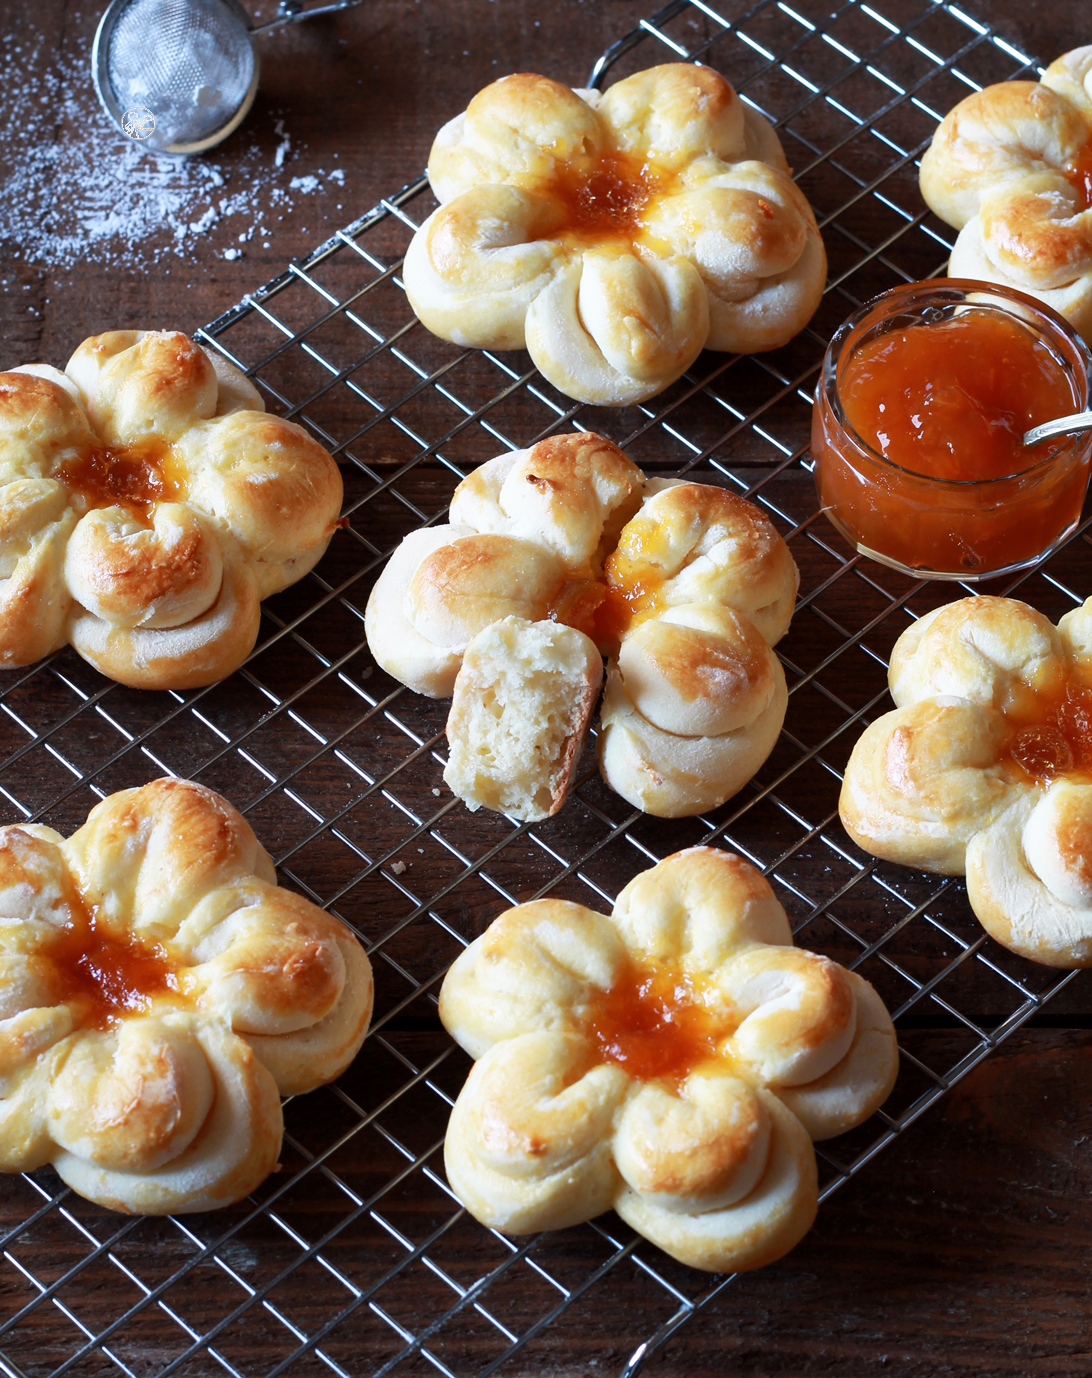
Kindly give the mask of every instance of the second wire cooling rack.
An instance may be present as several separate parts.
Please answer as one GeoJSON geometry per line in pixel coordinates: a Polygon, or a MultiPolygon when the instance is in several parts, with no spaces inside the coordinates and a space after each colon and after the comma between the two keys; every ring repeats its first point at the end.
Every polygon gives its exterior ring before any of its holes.
{"type": "MultiPolygon", "coordinates": [[[[888,650],[907,622],[954,593],[901,577],[848,551],[818,512],[806,454],[810,399],[826,340],[845,316],[879,290],[943,270],[948,232],[921,207],[915,165],[940,116],[971,89],[1032,72],[1029,60],[954,5],[918,0],[842,4],[675,0],[603,55],[592,83],[665,60],[699,59],[718,67],[774,124],[820,222],[832,268],[824,303],[808,330],[780,352],[748,359],[704,355],[686,377],[648,405],[611,412],[573,405],[541,380],[525,356],[464,351],[434,339],[413,321],[397,276],[410,234],[434,205],[422,177],[198,333],[249,372],[273,408],[308,425],[343,461],[350,525],[312,575],[266,604],[259,647],[242,671],[209,690],[145,695],[105,682],[70,652],[1,678],[4,744],[0,784],[9,818],[73,829],[102,795],[166,772],[190,776],[225,793],[249,818],[288,883],[348,921],[367,943],[377,974],[377,1020],[357,1064],[334,1086],[288,1103],[282,1169],[252,1200],[211,1216],[123,1221],[72,1196],[48,1169],[15,1181],[1,1208],[8,1313],[0,1326],[0,1369],[13,1378],[71,1373],[280,1375],[513,1374],[567,1350],[572,1325],[593,1306],[610,1312],[616,1366],[629,1375],[730,1283],[679,1267],[611,1217],[553,1236],[514,1241],[477,1226],[446,1190],[440,1149],[449,1108],[469,1066],[437,1022],[434,996],[451,958],[505,906],[549,893],[606,909],[631,876],[680,847],[713,842],[761,865],[790,913],[798,942],[851,965],[878,986],[902,1032],[932,1022],[951,1029],[943,1066],[902,1048],[902,1071],[891,1101],[863,1128],[820,1149],[823,1196],[847,1180],[1072,978],[1013,958],[980,932],[959,883],[876,863],[850,844],[836,816],[840,770],[863,724],[885,708],[888,650]],[[793,628],[779,647],[792,692],[784,731],[772,757],[745,792],[711,815],[668,823],[636,814],[600,782],[589,754],[577,789],[557,818],[530,826],[461,808],[442,784],[445,706],[404,691],[372,664],[363,635],[363,607],[382,562],[406,531],[442,518],[456,482],[481,460],[574,426],[608,433],[649,473],[693,473],[758,501],[787,538],[803,576],[793,628]]],[[[1090,546],[1083,534],[1020,582],[1023,596],[1056,618],[1090,585],[1090,546]]]]}

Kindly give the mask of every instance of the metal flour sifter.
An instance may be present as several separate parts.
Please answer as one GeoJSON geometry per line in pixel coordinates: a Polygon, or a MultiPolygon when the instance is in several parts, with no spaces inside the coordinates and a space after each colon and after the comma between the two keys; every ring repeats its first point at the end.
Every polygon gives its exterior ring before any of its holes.
{"type": "Polygon", "coordinates": [[[276,18],[254,26],[238,0],[112,0],[99,24],[92,51],[92,72],[96,91],[107,113],[126,134],[167,155],[188,155],[209,149],[232,133],[246,115],[257,92],[260,59],[253,38],[290,23],[354,6],[360,0],[341,0],[305,10],[300,0],[282,0],[276,18]]]}

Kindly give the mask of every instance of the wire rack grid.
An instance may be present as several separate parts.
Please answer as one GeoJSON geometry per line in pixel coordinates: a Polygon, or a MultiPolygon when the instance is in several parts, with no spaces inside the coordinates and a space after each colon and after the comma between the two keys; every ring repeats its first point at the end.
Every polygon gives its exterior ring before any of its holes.
{"type": "MultiPolygon", "coordinates": [[[[788,909],[798,941],[854,967],[874,983],[897,1018],[903,1068],[891,1101],[865,1127],[820,1148],[823,1197],[851,1177],[1072,978],[1016,959],[983,936],[959,883],[875,862],[851,845],[836,816],[840,771],[863,724],[886,707],[886,656],[904,625],[956,591],[908,579],[855,556],[819,515],[806,457],[810,399],[826,342],[844,316],[877,291],[942,270],[949,232],[921,207],[914,165],[942,113],[970,89],[1030,72],[1030,60],[954,5],[920,0],[861,3],[673,0],[596,63],[592,82],[669,59],[701,59],[719,68],[774,124],[819,219],[832,267],[824,302],[811,326],[786,349],[752,359],[705,355],[681,381],[647,405],[611,411],[573,405],[537,376],[525,356],[462,350],[434,339],[413,321],[397,275],[411,232],[433,206],[425,178],[411,183],[198,333],[254,378],[273,408],[306,424],[343,462],[349,523],[313,575],[266,603],[257,651],[226,683],[190,693],[139,694],[105,681],[70,652],[2,677],[0,787],[9,821],[42,820],[70,832],[103,795],[168,772],[198,778],[240,806],[277,861],[282,881],[338,914],[362,936],[377,972],[377,1016],[361,1057],[336,1085],[288,1102],[282,1168],[249,1202],[209,1216],[122,1219],[72,1196],[50,1170],[8,1179],[2,1199],[3,1275],[0,1369],[11,1378],[72,1373],[277,1375],[518,1372],[549,1356],[558,1372],[585,1371],[609,1349],[629,1375],[731,1283],[677,1266],[611,1216],[555,1235],[514,1241],[476,1225],[447,1191],[440,1152],[448,1111],[469,1064],[438,1025],[435,993],[451,958],[505,906],[548,893],[607,908],[630,877],[680,847],[707,842],[741,852],[764,870],[788,909]],[[771,758],[745,792],[711,815],[668,823],[635,813],[600,782],[590,754],[565,809],[542,825],[465,811],[443,786],[445,706],[405,691],[373,665],[363,635],[363,607],[382,562],[407,530],[442,519],[455,483],[482,459],[574,426],[608,433],[648,472],[697,474],[758,501],[785,535],[803,575],[798,610],[780,651],[791,689],[785,729],[771,758]],[[921,1055],[916,1031],[949,1029],[943,1061],[921,1055]],[[608,1317],[599,1351],[586,1349],[595,1314],[608,1317]]],[[[1062,552],[1008,585],[1053,617],[1078,603],[1092,571],[1092,546],[1081,530],[1062,552]]]]}

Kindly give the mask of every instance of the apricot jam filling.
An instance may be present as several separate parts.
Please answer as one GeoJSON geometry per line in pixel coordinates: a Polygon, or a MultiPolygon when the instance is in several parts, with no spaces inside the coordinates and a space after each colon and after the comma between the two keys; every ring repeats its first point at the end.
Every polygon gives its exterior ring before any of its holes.
{"type": "Polygon", "coordinates": [[[142,943],[134,938],[120,939],[107,932],[98,922],[94,910],[77,898],[68,898],[72,919],[47,953],[57,974],[56,999],[70,1006],[78,1028],[104,1029],[126,1014],[147,1012],[153,997],[170,994],[175,1004],[185,1003],[180,991],[177,966],[161,946],[142,943]]]}
{"type": "Polygon", "coordinates": [[[606,595],[595,616],[598,639],[609,640],[619,638],[632,628],[660,611],[665,578],[661,571],[667,561],[665,534],[660,526],[636,522],[626,533],[624,545],[615,549],[605,562],[606,595]]]}
{"type": "Polygon", "coordinates": [[[1092,688],[1070,681],[1053,694],[1038,694],[1032,712],[1009,716],[1013,732],[1001,759],[1011,762],[1024,774],[1043,786],[1062,776],[1081,774],[1092,776],[1092,688]]]}
{"type": "Polygon", "coordinates": [[[618,1066],[638,1081],[665,1079],[679,1085],[696,1067],[718,1056],[718,1043],[732,1031],[720,1005],[720,995],[708,984],[669,965],[643,966],[626,959],[610,989],[595,994],[586,1028],[604,1062],[618,1066]]]}
{"type": "Polygon", "coordinates": [[[1079,196],[1078,211],[1082,212],[1092,207],[1092,141],[1082,147],[1076,156],[1065,168],[1067,178],[1079,196]]]}
{"type": "Polygon", "coordinates": [[[608,594],[602,583],[593,579],[568,580],[548,606],[546,612],[547,619],[573,628],[589,636],[594,640],[598,640],[598,624],[599,610],[608,594]]]}
{"type": "Polygon", "coordinates": [[[606,560],[602,579],[584,579],[568,581],[549,605],[546,615],[549,619],[579,629],[601,645],[617,641],[630,629],[661,610],[661,595],[665,580],[646,558],[629,556],[616,549],[606,560]]]}
{"type": "Polygon", "coordinates": [[[82,455],[61,465],[55,476],[69,488],[79,508],[83,511],[119,505],[136,514],[145,515],[154,503],[173,500],[177,496],[179,485],[171,474],[171,458],[169,448],[158,436],[123,446],[93,448],[82,455]]]}
{"type": "Polygon", "coordinates": [[[595,623],[597,639],[605,640],[618,639],[633,627],[660,610],[659,603],[664,580],[648,572],[630,582],[612,582],[606,587],[604,597],[596,612],[595,623]]]}
{"type": "Polygon", "coordinates": [[[672,176],[656,169],[645,159],[620,151],[602,153],[589,169],[565,165],[558,170],[547,190],[560,210],[561,218],[548,237],[570,236],[583,241],[603,242],[632,240],[642,228],[642,214],[653,197],[669,191],[675,180],[672,176]]]}

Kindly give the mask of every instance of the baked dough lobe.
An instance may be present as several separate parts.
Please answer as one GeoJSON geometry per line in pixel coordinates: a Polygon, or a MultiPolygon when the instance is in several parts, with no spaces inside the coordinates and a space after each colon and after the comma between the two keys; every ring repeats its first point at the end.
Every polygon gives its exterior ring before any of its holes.
{"type": "Polygon", "coordinates": [[[277,887],[272,862],[241,815],[218,795],[188,781],[164,779],[106,797],[70,839],[36,824],[0,830],[0,1169],[24,1172],[51,1162],[65,1182],[90,1199],[123,1212],[160,1214],[203,1210],[230,1203],[254,1190],[276,1165],[283,1129],[279,1095],[307,1091],[336,1077],[354,1057],[365,1036],[372,1009],[371,964],[347,927],[304,899],[277,887]]]}
{"type": "Polygon", "coordinates": [[[64,370],[29,364],[0,375],[0,665],[26,665],[68,643],[107,676],[134,687],[183,689],[210,684],[238,667],[254,647],[259,627],[259,601],[304,576],[321,557],[336,527],[342,498],[341,478],[333,458],[298,425],[266,414],[259,393],[240,371],[178,332],[114,331],[82,342],[64,370]]]}
{"type": "Polygon", "coordinates": [[[846,769],[839,805],[842,820],[853,839],[876,856],[944,874],[966,874],[970,906],[989,933],[1005,946],[1033,960],[1058,967],[1092,966],[1092,786],[1089,782],[1092,675],[1092,600],[1066,614],[1056,627],[1028,605],[1014,600],[984,596],[948,604],[918,621],[901,636],[892,653],[889,681],[897,708],[870,725],[858,740],[846,769]]]}
{"type": "Polygon", "coordinates": [[[486,462],[466,477],[453,495],[450,511],[451,524],[466,524],[475,530],[520,537],[545,545],[556,554],[568,570],[577,571],[586,566],[601,574],[604,559],[615,547],[620,531],[640,506],[644,477],[616,445],[595,433],[582,432],[549,437],[527,450],[514,451],[486,462]]]}
{"type": "Polygon", "coordinates": [[[923,197],[936,214],[959,231],[949,264],[951,276],[999,283],[1031,293],[1067,318],[1086,340],[1092,338],[1092,214],[1088,179],[1092,158],[1092,46],[1065,53],[1047,68],[1040,82],[1014,81],[992,85],[965,98],[949,112],[936,131],[921,164],[920,181],[923,197]]]}
{"type": "Polygon", "coordinates": [[[792,182],[777,136],[764,118],[742,104],[730,84],[710,67],[679,63],[657,66],[620,81],[605,93],[573,90],[542,76],[516,73],[491,84],[437,134],[429,159],[429,178],[441,205],[416,232],[405,258],[404,281],[412,307],[429,330],[456,343],[492,349],[526,348],[544,376],[570,398],[595,404],[624,405],[653,396],[681,375],[704,347],[745,353],[777,348],[801,330],[818,305],[826,277],[826,257],[811,208],[792,182]]]}
{"type": "MultiPolygon", "coordinates": [[[[800,577],[791,554],[769,519],[752,504],[711,485],[669,480],[646,481],[640,471],[609,439],[577,433],[551,437],[530,448],[493,458],[461,482],[451,500],[451,524],[414,531],[398,546],[373,588],[365,614],[369,649],[382,668],[416,691],[440,698],[453,693],[470,641],[509,616],[527,623],[561,622],[588,636],[610,660],[598,748],[601,771],[608,784],[635,806],[661,816],[678,817],[717,807],[743,787],[770,754],[788,706],[784,672],[771,647],[789,627],[800,577]]],[[[462,798],[485,803],[470,781],[475,753],[495,754],[470,723],[487,721],[459,708],[448,721],[462,798]]],[[[506,673],[522,674],[512,639],[506,673]]],[[[499,754],[513,758],[521,752],[514,736],[499,754]]],[[[522,793],[512,770],[510,804],[522,793]]],[[[498,801],[504,793],[503,770],[495,779],[498,801]]],[[[475,671],[480,694],[489,688],[475,671]]]]}
{"type": "Polygon", "coordinates": [[[448,1181],[472,1214],[486,1224],[515,1234],[576,1224],[612,1207],[640,1232],[686,1264],[713,1271],[754,1268],[785,1254],[810,1227],[818,1203],[813,1142],[861,1123],[888,1096],[898,1068],[894,1030],[881,1002],[867,982],[827,959],[793,948],[786,916],[762,875],[738,857],[707,847],[674,854],[627,885],[609,917],[566,901],[543,899],[505,911],[453,964],[441,989],[440,1017],[457,1042],[477,1059],[452,1111],[445,1148],[448,1181]],[[646,1062],[672,1040],[681,1040],[671,1061],[646,1062]],[[698,1031],[696,1041],[687,1044],[684,1028],[698,1031]]]}
{"type": "Polygon", "coordinates": [[[716,808],[741,790],[769,756],[782,727],[789,697],[783,671],[772,647],[789,626],[800,577],[791,555],[770,521],[752,504],[710,485],[653,479],[642,508],[626,526],[605,566],[608,595],[626,607],[616,653],[609,666],[598,745],[601,772],[609,785],[636,807],[658,816],[682,817],[716,808]]]}

